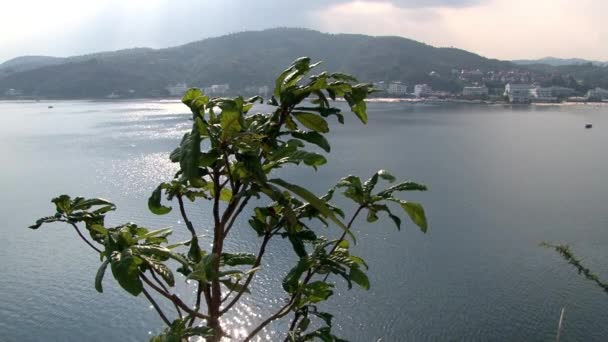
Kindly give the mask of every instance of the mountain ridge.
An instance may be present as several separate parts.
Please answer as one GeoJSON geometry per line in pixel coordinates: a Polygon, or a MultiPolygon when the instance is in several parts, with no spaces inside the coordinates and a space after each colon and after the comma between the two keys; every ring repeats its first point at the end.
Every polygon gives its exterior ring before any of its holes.
{"type": "Polygon", "coordinates": [[[458,48],[436,47],[400,36],[370,36],[362,34],[327,33],[301,28],[275,28],[259,31],[247,31],[209,38],[177,46],[158,49],[136,48],[102,52],[63,58],[40,59],[37,67],[7,73],[0,65],[0,94],[4,94],[8,89],[17,89],[27,96],[70,98],[95,98],[104,97],[111,93],[128,94],[141,97],[167,96],[166,87],[171,84],[181,83],[201,87],[213,84],[227,83],[235,90],[253,86],[273,85],[274,77],[296,58],[304,56],[324,62],[318,72],[326,69],[350,73],[367,82],[384,81],[401,81],[411,85],[418,83],[428,83],[438,90],[459,91],[464,85],[455,78],[437,77],[429,75],[450,75],[455,70],[467,69],[494,70],[509,70],[518,66],[510,62],[487,58],[458,48]]]}

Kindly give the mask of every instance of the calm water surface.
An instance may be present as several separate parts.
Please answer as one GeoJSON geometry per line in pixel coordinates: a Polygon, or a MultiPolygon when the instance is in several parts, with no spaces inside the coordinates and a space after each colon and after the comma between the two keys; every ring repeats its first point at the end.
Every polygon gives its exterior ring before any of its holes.
{"type": "MultiPolygon", "coordinates": [[[[553,341],[561,307],[567,307],[562,341],[600,341],[608,339],[608,295],[580,277],[554,253],[537,246],[543,240],[570,244],[589,266],[608,279],[608,157],[608,107],[437,107],[403,104],[370,104],[370,123],[364,127],[350,116],[346,126],[333,126],[332,161],[318,172],[285,169],[284,176],[309,185],[320,194],[345,174],[366,176],[383,167],[400,177],[427,183],[431,191],[408,198],[424,203],[431,225],[426,236],[409,224],[399,233],[386,219],[371,227],[361,221],[357,226],[360,238],[355,252],[369,260],[372,290],[338,290],[328,311],[340,313],[335,322],[336,334],[354,341],[434,341],[453,340],[498,341],[553,341]],[[592,130],[583,129],[586,122],[595,124],[592,130]]],[[[0,155],[2,159],[0,191],[0,341],[141,341],[158,332],[162,324],[144,298],[132,297],[117,288],[110,276],[104,280],[104,294],[97,294],[92,284],[99,261],[67,226],[55,225],[36,231],[25,229],[38,217],[53,213],[49,199],[61,193],[111,198],[120,209],[109,217],[111,225],[131,221],[154,228],[173,226],[177,240],[185,236],[183,223],[174,215],[155,217],[147,211],[146,200],[156,183],[170,179],[176,168],[166,158],[190,124],[184,105],[174,102],[61,102],[30,103],[0,102],[0,155]]],[[[224,324],[236,336],[242,334],[264,314],[281,304],[281,293],[276,283],[294,260],[289,246],[279,242],[273,246],[253,298],[246,300],[224,324]]],[[[259,242],[243,220],[234,232],[236,240],[228,249],[256,251],[259,242]]],[[[200,205],[192,214],[204,234],[209,217],[200,205]]],[[[177,281],[183,293],[189,294],[194,288],[183,281],[177,281]]],[[[271,328],[263,338],[278,340],[271,328]]]]}

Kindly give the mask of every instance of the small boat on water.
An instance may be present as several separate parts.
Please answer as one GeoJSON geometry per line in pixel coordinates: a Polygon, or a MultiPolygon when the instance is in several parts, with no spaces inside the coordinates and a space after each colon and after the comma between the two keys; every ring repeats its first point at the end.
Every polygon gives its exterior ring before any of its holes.
{"type": "Polygon", "coordinates": [[[49,109],[55,108],[52,106],[48,106],[49,109]]]}
{"type": "Polygon", "coordinates": [[[594,126],[590,123],[589,123],[585,125],[586,130],[587,129],[590,129],[594,126]]]}

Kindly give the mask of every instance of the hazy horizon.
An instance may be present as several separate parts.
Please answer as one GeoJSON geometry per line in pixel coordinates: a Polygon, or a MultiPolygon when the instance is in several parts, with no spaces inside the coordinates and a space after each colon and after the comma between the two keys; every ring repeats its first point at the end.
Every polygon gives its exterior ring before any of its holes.
{"type": "Polygon", "coordinates": [[[0,14],[0,28],[4,34],[0,38],[0,63],[21,56],[41,55],[63,57],[138,47],[164,48],[236,32],[283,27],[299,27],[331,33],[356,33],[376,36],[381,35],[400,36],[440,47],[454,47],[470,51],[486,57],[504,60],[535,59],[551,56],[561,58],[579,58],[603,61],[608,60],[608,46],[602,43],[608,39],[608,29],[603,24],[603,14],[608,12],[608,3],[600,0],[581,0],[576,3],[566,0],[402,0],[312,0],[302,4],[295,10],[293,4],[274,0],[261,0],[254,3],[235,0],[211,0],[203,2],[192,0],[132,0],[128,1],[106,0],[90,3],[71,0],[20,2],[10,0],[0,14]]]}

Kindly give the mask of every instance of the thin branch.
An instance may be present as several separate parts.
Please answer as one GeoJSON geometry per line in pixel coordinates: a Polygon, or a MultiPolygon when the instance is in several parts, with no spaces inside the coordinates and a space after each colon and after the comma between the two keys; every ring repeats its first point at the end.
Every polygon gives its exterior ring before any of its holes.
{"type": "Polygon", "coordinates": [[[164,297],[171,301],[177,305],[188,314],[195,316],[202,319],[208,319],[210,316],[197,312],[196,312],[191,309],[182,301],[176,295],[172,294],[166,292],[148,279],[145,274],[140,272],[141,279],[153,289],[164,297]]]}
{"type": "MultiPolygon", "coordinates": [[[[152,269],[150,269],[151,274],[153,279],[160,285],[165,292],[169,293],[169,291],[165,285],[163,283],[156,275],[155,271],[152,269]]],[[[184,318],[183,317],[181,310],[179,308],[176,303],[173,303],[180,319],[184,318]]]]}
{"type": "MultiPolygon", "coordinates": [[[[228,311],[238,302],[240,298],[244,293],[251,282],[256,272],[251,272],[248,276],[241,290],[237,292],[236,296],[232,300],[231,302],[220,311],[220,315],[224,314],[228,311]]],[[[271,234],[267,233],[264,237],[264,239],[260,247],[257,258],[252,266],[252,269],[260,266],[262,258],[265,252],[267,245],[271,238],[271,234]]]]}
{"type": "Polygon", "coordinates": [[[283,317],[289,313],[295,304],[296,302],[292,296],[292,300],[285,305],[274,314],[268,318],[254,329],[242,342],[247,342],[251,340],[256,335],[265,327],[273,321],[283,317]]]}
{"type": "MultiPolygon", "coordinates": [[[[234,291],[234,289],[230,289],[228,293],[224,297],[221,301],[223,303],[231,296],[234,291]]],[[[238,287],[239,282],[237,280],[236,284],[238,287]]]]}
{"type": "Polygon", "coordinates": [[[230,231],[236,220],[242,211],[246,206],[248,202],[251,197],[251,195],[247,195],[244,200],[240,205],[236,211],[232,216],[225,229],[224,236],[227,236],[228,232],[230,231]]]}
{"type": "Polygon", "coordinates": [[[82,240],[93,249],[99,253],[103,253],[103,252],[92,244],[81,232],[75,223],[69,222],[74,228],[82,240]]]}
{"type": "Polygon", "coordinates": [[[162,319],[168,326],[171,326],[171,323],[167,318],[161,309],[152,297],[144,287],[142,290],[142,291],[145,296],[150,302],[162,319]]]}
{"type": "MultiPolygon", "coordinates": [[[[301,295],[301,290],[312,278],[317,271],[317,269],[313,270],[309,270],[299,290],[293,293],[288,303],[284,306],[276,313],[264,321],[253,330],[244,341],[249,341],[266,326],[275,320],[283,317],[290,312],[297,302],[297,298],[301,295]]],[[[360,206],[353,215],[347,226],[348,229],[350,229],[356,218],[364,207],[365,206],[360,206]]],[[[346,230],[335,244],[329,254],[333,253],[339,244],[346,236],[346,230]]],[[[298,320],[294,318],[294,322],[298,320]]],[[[296,325],[292,321],[292,325],[296,325]]],[[[324,280],[324,282],[327,278],[327,275],[324,280]]]]}
{"type": "Polygon", "coordinates": [[[231,187],[231,188],[234,193],[235,189],[235,185],[234,182],[232,178],[232,174],[230,166],[230,164],[227,153],[224,151],[223,155],[227,173],[227,177],[228,177],[231,187]]]}
{"type": "Polygon", "coordinates": [[[589,269],[584,266],[579,259],[575,256],[567,245],[552,245],[544,242],[540,245],[544,247],[552,248],[561,255],[561,256],[578,270],[579,274],[583,274],[587,279],[593,281],[607,293],[608,293],[608,282],[604,282],[600,280],[600,278],[589,269]]]}
{"type": "MultiPolygon", "coordinates": [[[[198,282],[196,302],[194,311],[197,312],[200,310],[201,296],[201,295],[203,291],[203,285],[200,281],[198,282]]],[[[196,317],[194,316],[191,317],[188,327],[192,327],[196,317]]]]}
{"type": "Polygon", "coordinates": [[[192,223],[188,218],[185,209],[183,200],[181,195],[178,195],[177,197],[180,209],[180,212],[183,219],[186,225],[192,236],[193,237],[197,236],[194,227],[192,223]]]}

